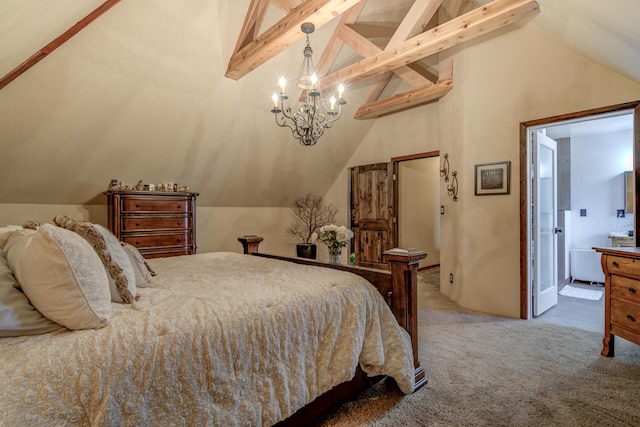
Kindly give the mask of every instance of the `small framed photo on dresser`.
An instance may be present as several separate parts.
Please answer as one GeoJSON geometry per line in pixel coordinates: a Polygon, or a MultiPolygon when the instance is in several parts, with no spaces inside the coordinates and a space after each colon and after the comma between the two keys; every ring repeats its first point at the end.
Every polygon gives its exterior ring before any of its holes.
{"type": "Polygon", "coordinates": [[[510,161],[501,161],[503,162],[484,163],[475,165],[475,195],[491,195],[510,194],[510,161]]]}

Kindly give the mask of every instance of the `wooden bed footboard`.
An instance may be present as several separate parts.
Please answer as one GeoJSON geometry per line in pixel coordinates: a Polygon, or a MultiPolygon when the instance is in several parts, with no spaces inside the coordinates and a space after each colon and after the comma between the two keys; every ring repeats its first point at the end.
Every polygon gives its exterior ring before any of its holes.
{"type": "Polygon", "coordinates": [[[427,252],[414,250],[404,251],[397,251],[393,250],[384,252],[383,259],[390,264],[390,271],[354,266],[350,266],[339,264],[329,264],[313,260],[265,254],[258,252],[259,245],[263,238],[259,236],[242,236],[237,239],[242,243],[244,253],[246,254],[288,261],[301,264],[331,268],[354,273],[368,280],[382,295],[392,310],[398,322],[409,334],[411,338],[415,371],[415,391],[427,383],[425,372],[418,359],[417,290],[417,274],[419,262],[427,256],[427,252]]]}

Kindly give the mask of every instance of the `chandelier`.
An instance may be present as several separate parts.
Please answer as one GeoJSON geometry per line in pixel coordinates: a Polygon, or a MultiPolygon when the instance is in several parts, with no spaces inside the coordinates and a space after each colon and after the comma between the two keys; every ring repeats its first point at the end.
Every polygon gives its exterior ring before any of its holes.
{"type": "Polygon", "coordinates": [[[334,122],[340,118],[342,111],[342,106],[347,103],[343,98],[344,86],[340,84],[336,95],[332,95],[327,106],[323,101],[319,86],[319,80],[316,74],[313,62],[313,51],[310,45],[309,36],[315,29],[314,24],[306,22],[301,25],[301,31],[306,34],[306,46],[303,52],[304,56],[297,81],[297,86],[304,91],[304,100],[299,103],[296,109],[292,110],[290,106],[286,106],[285,102],[288,98],[285,91],[286,87],[286,80],[281,76],[279,80],[279,94],[274,92],[272,98],[274,107],[270,110],[274,115],[276,124],[281,127],[287,127],[291,130],[292,134],[302,145],[309,146],[315,145],[326,129],[331,128],[334,122]]]}

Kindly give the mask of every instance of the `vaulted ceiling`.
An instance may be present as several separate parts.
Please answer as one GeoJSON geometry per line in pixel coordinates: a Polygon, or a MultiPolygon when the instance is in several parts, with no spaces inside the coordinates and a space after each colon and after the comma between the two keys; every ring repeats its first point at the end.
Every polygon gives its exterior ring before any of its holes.
{"type": "MultiPolygon", "coordinates": [[[[461,2],[452,12],[443,7],[443,12],[438,14],[444,0],[417,0],[413,3],[397,26],[387,21],[373,22],[358,20],[368,0],[308,0],[290,9],[285,5],[287,15],[260,34],[265,14],[270,2],[266,0],[252,0],[226,74],[230,78],[239,79],[302,38],[304,34],[296,28],[307,21],[321,27],[337,15],[341,16],[318,64],[321,81],[321,90],[340,83],[353,84],[364,80],[375,79],[366,101],[355,114],[355,118],[372,118],[436,100],[448,93],[452,85],[452,62],[444,67],[439,73],[420,61],[438,53],[536,14],[540,8],[535,0],[495,0],[483,6],[461,2]],[[344,45],[363,58],[356,62],[329,73],[344,45]],[[414,88],[382,99],[382,93],[395,74],[414,88]],[[390,35],[385,45],[380,47],[368,39],[374,37],[381,27],[390,35]]],[[[283,7],[277,0],[275,5],[283,7]]]]}
{"type": "Polygon", "coordinates": [[[378,116],[392,114],[439,99],[455,85],[455,62],[440,63],[439,52],[468,42],[481,43],[506,31],[519,31],[520,25],[640,83],[640,28],[633,18],[640,14],[640,3],[636,0],[311,0],[196,0],[172,2],[101,0],[69,0],[52,4],[49,0],[0,1],[0,145],[3,156],[3,173],[13,179],[0,181],[0,203],[50,203],[69,204],[102,203],[100,195],[112,177],[134,184],[139,178],[147,182],[178,181],[201,193],[201,206],[286,206],[295,195],[307,192],[325,193],[378,116]],[[274,126],[268,100],[280,74],[295,74],[302,58],[303,36],[299,25],[309,20],[318,28],[310,37],[324,88],[346,81],[348,102],[343,119],[312,150],[298,145],[287,132],[274,126]]]}

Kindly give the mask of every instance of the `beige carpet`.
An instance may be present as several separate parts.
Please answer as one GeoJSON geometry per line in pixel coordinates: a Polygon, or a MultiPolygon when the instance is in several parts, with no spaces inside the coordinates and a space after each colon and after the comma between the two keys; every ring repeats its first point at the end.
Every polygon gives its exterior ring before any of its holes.
{"type": "Polygon", "coordinates": [[[600,357],[602,335],[584,330],[564,327],[540,321],[526,321],[494,317],[463,309],[439,292],[437,285],[426,283],[430,275],[421,273],[419,326],[420,336],[420,358],[430,382],[420,390],[409,396],[402,395],[393,384],[380,383],[353,402],[344,405],[322,422],[322,426],[608,426],[640,426],[640,347],[617,338],[616,358],[600,357]]]}

